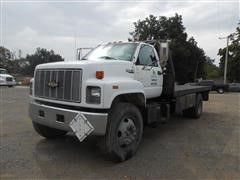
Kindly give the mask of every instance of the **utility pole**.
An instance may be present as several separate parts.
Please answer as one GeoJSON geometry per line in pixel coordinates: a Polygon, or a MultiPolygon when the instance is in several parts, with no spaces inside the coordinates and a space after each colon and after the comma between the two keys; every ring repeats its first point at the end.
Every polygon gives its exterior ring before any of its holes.
{"type": "Polygon", "coordinates": [[[224,84],[226,84],[227,70],[228,54],[228,50],[229,40],[229,36],[227,36],[227,44],[225,57],[225,61],[224,74],[224,84]]]}
{"type": "Polygon", "coordinates": [[[228,53],[229,39],[236,34],[233,34],[235,33],[231,34],[226,37],[219,37],[219,39],[227,39],[227,43],[226,50],[225,58],[224,73],[224,84],[226,84],[227,76],[227,67],[228,57],[228,53]]]}

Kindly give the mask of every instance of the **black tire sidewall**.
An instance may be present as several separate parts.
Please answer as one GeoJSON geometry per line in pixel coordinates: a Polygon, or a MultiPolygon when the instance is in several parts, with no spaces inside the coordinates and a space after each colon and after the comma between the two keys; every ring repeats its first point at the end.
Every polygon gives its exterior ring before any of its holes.
{"type": "Polygon", "coordinates": [[[198,104],[196,108],[196,116],[199,118],[201,116],[203,107],[203,104],[201,100],[198,100],[198,104]],[[201,106],[201,110],[199,113],[199,109],[201,106]]]}
{"type": "Polygon", "coordinates": [[[202,98],[203,97],[199,94],[197,97],[197,100],[195,108],[193,115],[193,117],[198,118],[201,116],[203,107],[202,98]],[[201,105],[201,110],[199,113],[199,108],[201,105]]]}

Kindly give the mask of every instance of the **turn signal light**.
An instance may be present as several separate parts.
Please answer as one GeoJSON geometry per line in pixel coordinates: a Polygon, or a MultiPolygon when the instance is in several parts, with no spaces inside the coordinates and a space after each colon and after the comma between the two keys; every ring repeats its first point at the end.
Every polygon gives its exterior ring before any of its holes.
{"type": "Polygon", "coordinates": [[[96,71],[96,78],[99,79],[103,79],[104,77],[104,71],[96,71]]]}

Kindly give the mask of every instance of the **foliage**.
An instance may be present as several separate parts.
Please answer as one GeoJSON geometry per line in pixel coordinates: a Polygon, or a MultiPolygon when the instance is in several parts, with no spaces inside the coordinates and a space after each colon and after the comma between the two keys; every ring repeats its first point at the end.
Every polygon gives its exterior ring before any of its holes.
{"type": "Polygon", "coordinates": [[[214,59],[209,58],[211,57],[206,57],[206,63],[204,65],[204,70],[206,74],[206,79],[213,79],[219,77],[219,67],[218,67],[213,63],[214,61],[214,59]]]}
{"type": "MultiPolygon", "coordinates": [[[[230,41],[228,57],[227,72],[227,77],[228,81],[233,82],[240,82],[240,27],[237,27],[236,30],[235,35],[231,36],[230,41]]],[[[220,61],[220,72],[222,76],[224,72],[225,57],[226,53],[226,47],[222,49],[219,49],[218,55],[221,56],[220,61]]]]}
{"type": "Polygon", "coordinates": [[[53,49],[49,51],[43,48],[37,48],[34,54],[30,55],[28,54],[25,59],[20,56],[16,59],[14,57],[13,53],[8,49],[4,47],[0,47],[0,67],[3,68],[7,69],[7,71],[13,74],[16,74],[29,75],[33,76],[35,68],[37,65],[45,63],[61,61],[65,61],[64,60],[60,55],[54,53],[53,49]]]}
{"type": "Polygon", "coordinates": [[[27,55],[26,57],[26,61],[29,63],[27,67],[26,68],[26,74],[32,75],[34,74],[34,70],[37,65],[45,63],[61,61],[65,61],[64,60],[60,55],[54,53],[54,51],[52,50],[49,51],[43,48],[37,48],[35,53],[31,55],[27,55]]]}
{"type": "Polygon", "coordinates": [[[204,63],[205,65],[206,59],[205,54],[203,50],[197,46],[197,43],[193,37],[187,39],[187,34],[183,25],[182,20],[182,16],[175,14],[175,16],[169,18],[162,16],[158,17],[151,15],[145,19],[134,22],[134,27],[135,25],[134,31],[130,33],[134,40],[145,41],[143,40],[156,39],[158,40],[163,39],[171,39],[171,46],[173,62],[175,67],[176,77],[176,81],[180,83],[184,83],[186,82],[193,81],[197,78],[205,78],[204,63]]]}
{"type": "Polygon", "coordinates": [[[7,64],[9,64],[9,62],[13,59],[13,55],[10,50],[4,47],[0,46],[0,67],[7,69],[7,64]]]}

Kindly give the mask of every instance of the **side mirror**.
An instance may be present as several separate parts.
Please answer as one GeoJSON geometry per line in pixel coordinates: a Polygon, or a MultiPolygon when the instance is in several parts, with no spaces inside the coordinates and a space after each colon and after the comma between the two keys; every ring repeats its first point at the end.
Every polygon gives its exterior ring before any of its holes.
{"type": "Polygon", "coordinates": [[[150,56],[150,57],[152,61],[156,61],[156,57],[151,55],[150,56]]]}
{"type": "Polygon", "coordinates": [[[165,66],[162,70],[162,74],[165,75],[167,70],[167,68],[165,66]]]}

